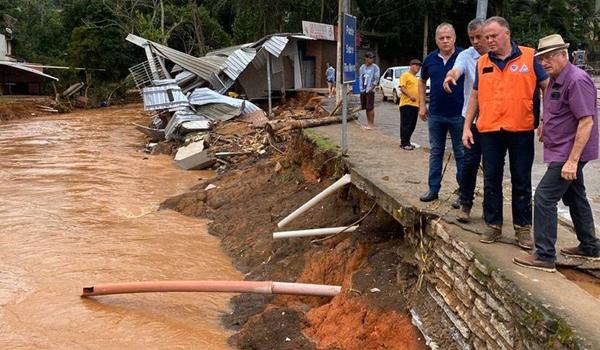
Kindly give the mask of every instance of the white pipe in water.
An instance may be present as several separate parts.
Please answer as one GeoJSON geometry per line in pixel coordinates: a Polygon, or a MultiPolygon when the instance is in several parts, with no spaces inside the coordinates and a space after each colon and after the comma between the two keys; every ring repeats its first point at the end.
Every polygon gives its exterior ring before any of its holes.
{"type": "Polygon", "coordinates": [[[340,188],[346,185],[351,183],[351,174],[346,174],[330,186],[307,202],[290,214],[285,218],[279,222],[277,226],[281,229],[283,227],[319,202],[320,201],[334,192],[340,188]]]}
{"type": "Polygon", "coordinates": [[[310,229],[302,230],[289,231],[273,232],[273,239],[288,238],[306,237],[315,236],[323,236],[337,234],[343,232],[353,232],[360,226],[356,225],[357,226],[350,226],[327,228],[310,229]]]}

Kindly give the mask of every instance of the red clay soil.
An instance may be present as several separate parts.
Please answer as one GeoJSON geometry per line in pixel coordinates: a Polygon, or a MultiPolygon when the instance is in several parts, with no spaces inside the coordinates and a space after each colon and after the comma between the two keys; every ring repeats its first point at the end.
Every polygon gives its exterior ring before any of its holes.
{"type": "Polygon", "coordinates": [[[402,227],[380,209],[359,190],[347,188],[329,197],[284,229],[291,229],[343,226],[351,224],[371,211],[355,233],[345,233],[326,240],[311,243],[310,237],[273,241],[272,236],[278,221],[333,182],[339,174],[338,164],[326,154],[315,154],[311,148],[300,141],[288,146],[295,151],[284,156],[263,159],[244,169],[230,172],[200,184],[187,193],[165,201],[161,207],[177,210],[185,214],[213,219],[209,232],[222,240],[223,247],[230,256],[237,268],[246,273],[246,280],[261,280],[291,281],[343,285],[343,293],[333,298],[252,295],[243,294],[232,299],[233,312],[223,317],[224,324],[240,331],[229,340],[240,349],[427,349],[419,333],[411,324],[407,309],[418,295],[414,288],[417,278],[414,267],[408,264],[414,252],[405,251],[402,227]],[[215,184],[216,188],[206,191],[208,183],[215,184]]]}

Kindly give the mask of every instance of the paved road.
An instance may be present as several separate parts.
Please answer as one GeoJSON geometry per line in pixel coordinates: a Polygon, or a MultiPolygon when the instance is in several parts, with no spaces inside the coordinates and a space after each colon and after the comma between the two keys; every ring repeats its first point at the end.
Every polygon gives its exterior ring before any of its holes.
{"type": "MultiPolygon", "coordinates": [[[[386,136],[394,138],[399,140],[400,120],[398,106],[390,102],[383,102],[381,99],[381,94],[376,94],[375,123],[376,131],[386,136]]],[[[600,228],[600,161],[596,161],[587,165],[584,169],[584,174],[586,181],[588,196],[594,212],[596,226],[600,228]]],[[[536,141],[536,152],[534,165],[532,175],[532,183],[534,187],[538,184],[545,171],[546,167],[543,162],[542,144],[536,141]]],[[[411,141],[418,147],[429,147],[427,123],[419,120],[411,141]]],[[[560,204],[559,207],[559,213],[562,219],[570,222],[567,208],[560,204]]],[[[350,98],[349,109],[359,105],[358,95],[355,95],[350,98]]],[[[509,185],[510,173],[508,166],[508,159],[507,157],[505,172],[505,187],[509,185]]],[[[366,118],[365,113],[360,111],[358,122],[366,126],[366,118]]],[[[447,149],[451,151],[451,145],[448,139],[447,149]]],[[[505,197],[511,195],[505,191],[505,197]]],[[[398,152],[408,152],[399,149],[398,152]]],[[[351,138],[348,143],[352,143],[351,138]]]]}

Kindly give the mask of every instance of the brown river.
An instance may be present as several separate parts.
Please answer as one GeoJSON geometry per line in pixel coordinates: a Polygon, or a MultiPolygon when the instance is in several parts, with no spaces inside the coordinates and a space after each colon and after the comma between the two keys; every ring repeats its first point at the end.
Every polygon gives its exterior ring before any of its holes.
{"type": "Polygon", "coordinates": [[[80,299],[82,287],[98,283],[158,280],[242,279],[219,247],[219,240],[207,234],[207,222],[168,211],[156,211],[160,202],[189,188],[210,173],[177,170],[169,156],[151,156],[139,151],[145,139],[131,126],[131,122],[146,123],[149,119],[142,115],[140,105],[18,120],[0,124],[0,349],[229,349],[225,340],[232,334],[220,325],[220,315],[228,310],[229,294],[171,293],[119,295],[80,299]]]}

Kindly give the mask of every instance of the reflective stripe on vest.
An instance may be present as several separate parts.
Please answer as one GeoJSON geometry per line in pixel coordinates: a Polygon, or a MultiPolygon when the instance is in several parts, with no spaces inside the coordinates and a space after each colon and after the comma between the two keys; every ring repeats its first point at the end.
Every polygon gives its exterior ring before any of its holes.
{"type": "Polygon", "coordinates": [[[510,131],[528,131],[534,129],[533,101],[533,95],[536,88],[536,78],[534,64],[534,49],[519,46],[522,54],[508,62],[503,71],[491,61],[488,54],[482,55],[478,61],[478,93],[479,115],[476,126],[480,132],[490,132],[503,130],[510,131]]]}

